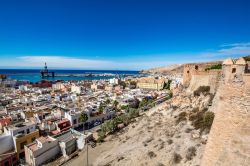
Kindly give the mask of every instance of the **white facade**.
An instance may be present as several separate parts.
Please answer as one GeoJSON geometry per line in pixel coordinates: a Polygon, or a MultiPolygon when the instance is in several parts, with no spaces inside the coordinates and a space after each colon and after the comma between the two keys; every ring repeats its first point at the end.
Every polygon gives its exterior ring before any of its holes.
{"type": "Polygon", "coordinates": [[[82,123],[80,119],[81,113],[80,111],[76,112],[77,111],[71,110],[73,111],[65,112],[65,118],[67,118],[70,122],[73,128],[80,127],[78,126],[83,125],[83,121],[82,123]]]}
{"type": "MultiPolygon", "coordinates": [[[[30,165],[35,166],[40,165],[51,159],[55,158],[60,152],[60,148],[57,140],[53,138],[48,136],[49,139],[43,142],[42,142],[38,139],[36,139],[35,143],[25,146],[25,156],[26,162],[30,165]],[[31,148],[32,146],[36,148],[31,148]]],[[[41,136],[40,138],[42,138],[41,136]]]]}
{"type": "Polygon", "coordinates": [[[3,134],[1,135],[0,136],[0,146],[1,146],[0,150],[0,154],[2,154],[11,151],[9,150],[13,150],[14,148],[13,140],[11,135],[3,134]]]}
{"type": "Polygon", "coordinates": [[[63,90],[65,88],[64,84],[60,83],[55,83],[57,84],[53,84],[52,87],[53,90],[63,90]]]}
{"type": "Polygon", "coordinates": [[[109,79],[109,83],[112,84],[117,85],[119,83],[119,79],[115,78],[111,78],[113,79],[109,79]]]}
{"type": "Polygon", "coordinates": [[[18,90],[27,91],[28,89],[28,87],[24,85],[20,85],[18,88],[20,89],[18,90]]]}
{"type": "Polygon", "coordinates": [[[4,133],[8,134],[6,135],[16,136],[18,134],[28,134],[35,131],[36,129],[36,124],[31,122],[27,122],[17,125],[8,127],[4,127],[4,133]]]}
{"type": "Polygon", "coordinates": [[[71,88],[71,92],[78,94],[82,93],[81,92],[81,87],[74,85],[72,85],[71,88]]]}

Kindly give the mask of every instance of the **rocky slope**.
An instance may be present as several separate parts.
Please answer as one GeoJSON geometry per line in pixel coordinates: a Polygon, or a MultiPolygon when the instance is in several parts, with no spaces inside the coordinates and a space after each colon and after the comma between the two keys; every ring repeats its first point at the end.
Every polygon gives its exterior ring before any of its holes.
{"type": "Polygon", "coordinates": [[[200,132],[200,130],[194,125],[196,114],[205,113],[199,110],[207,110],[206,109],[211,101],[211,95],[203,95],[195,97],[186,95],[183,91],[172,98],[171,100],[156,107],[147,112],[143,115],[137,118],[135,122],[126,127],[115,135],[109,136],[104,144],[112,144],[111,148],[100,154],[93,164],[94,165],[155,165],[159,166],[168,165],[199,165],[202,157],[207,138],[207,131],[200,132]],[[191,122],[190,118],[193,114],[193,118],[191,122]]]}

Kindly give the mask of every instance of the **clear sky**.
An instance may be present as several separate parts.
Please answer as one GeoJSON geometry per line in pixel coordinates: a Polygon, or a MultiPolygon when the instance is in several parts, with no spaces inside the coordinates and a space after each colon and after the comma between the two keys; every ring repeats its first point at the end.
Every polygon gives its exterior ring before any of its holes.
{"type": "Polygon", "coordinates": [[[244,0],[136,0],[0,0],[0,68],[41,68],[46,60],[50,68],[105,69],[136,70],[179,63],[203,61],[219,59],[223,59],[227,57],[237,57],[243,55],[250,54],[250,0],[244,0]]]}

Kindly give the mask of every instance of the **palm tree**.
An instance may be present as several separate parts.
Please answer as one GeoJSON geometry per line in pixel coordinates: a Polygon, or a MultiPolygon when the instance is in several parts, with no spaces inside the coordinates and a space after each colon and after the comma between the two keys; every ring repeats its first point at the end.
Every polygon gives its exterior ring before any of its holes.
{"type": "MultiPolygon", "coordinates": [[[[84,112],[82,112],[80,116],[80,122],[82,122],[84,124],[88,119],[88,115],[84,112]]],[[[84,126],[84,125],[83,124],[83,126],[84,126]]]]}
{"type": "MultiPolygon", "coordinates": [[[[83,124],[88,120],[88,115],[84,112],[82,112],[80,116],[80,121],[84,123],[83,124]]],[[[87,149],[87,166],[88,166],[88,141],[86,138],[85,141],[87,149]]],[[[83,127],[84,129],[84,124],[83,127]]],[[[89,130],[89,125],[88,128],[89,130]]],[[[84,132],[85,134],[85,129],[84,132]]]]}
{"type": "Polygon", "coordinates": [[[104,107],[102,103],[101,103],[98,109],[98,110],[99,113],[103,113],[104,109],[104,107]]]}

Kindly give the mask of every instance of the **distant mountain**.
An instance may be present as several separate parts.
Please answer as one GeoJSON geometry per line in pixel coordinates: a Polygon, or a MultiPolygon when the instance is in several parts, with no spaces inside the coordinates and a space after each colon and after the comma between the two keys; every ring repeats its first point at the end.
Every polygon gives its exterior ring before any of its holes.
{"type": "MultiPolygon", "coordinates": [[[[176,64],[170,65],[163,67],[158,67],[146,70],[143,70],[139,73],[148,74],[158,74],[156,73],[165,74],[181,74],[183,71],[184,65],[189,64],[198,64],[202,65],[211,64],[220,64],[223,62],[221,61],[210,61],[208,62],[202,62],[192,63],[180,64],[176,64]]],[[[245,58],[249,58],[250,61],[250,55],[245,58]]]]}
{"type": "Polygon", "coordinates": [[[141,71],[141,73],[147,74],[148,73],[155,73],[153,74],[158,73],[165,74],[178,73],[182,73],[183,69],[183,66],[185,65],[181,64],[174,64],[172,65],[171,65],[163,67],[159,67],[146,70],[141,71]]]}

